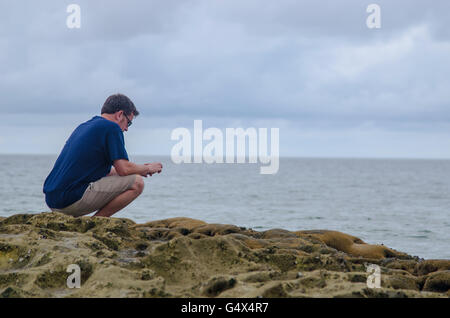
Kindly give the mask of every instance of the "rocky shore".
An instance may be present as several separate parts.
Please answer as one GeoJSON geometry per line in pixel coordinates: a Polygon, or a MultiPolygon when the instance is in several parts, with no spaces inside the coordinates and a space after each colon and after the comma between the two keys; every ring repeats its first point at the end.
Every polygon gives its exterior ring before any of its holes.
{"type": "Polygon", "coordinates": [[[321,230],[295,232],[279,229],[258,232],[253,230],[232,225],[208,224],[202,221],[188,218],[174,218],[137,224],[128,219],[88,217],[75,218],[58,213],[43,213],[39,214],[20,214],[0,219],[0,297],[450,297],[450,260],[423,260],[381,245],[370,245],[357,238],[340,232],[321,230]],[[365,271],[370,264],[377,264],[381,270],[381,288],[368,288],[366,278],[371,274],[365,271]],[[70,264],[77,264],[81,270],[81,288],[67,288],[67,279],[71,273],[66,270],[70,264]]]}

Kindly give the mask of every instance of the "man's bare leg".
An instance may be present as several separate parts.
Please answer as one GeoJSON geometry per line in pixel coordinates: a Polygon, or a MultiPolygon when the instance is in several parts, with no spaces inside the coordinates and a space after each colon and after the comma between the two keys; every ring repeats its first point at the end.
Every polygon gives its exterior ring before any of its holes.
{"type": "Polygon", "coordinates": [[[94,216],[98,216],[109,217],[111,216],[125,207],[135,199],[141,194],[144,188],[144,182],[142,176],[138,175],[137,174],[135,182],[129,190],[125,191],[116,197],[107,204],[97,212],[94,216]]]}

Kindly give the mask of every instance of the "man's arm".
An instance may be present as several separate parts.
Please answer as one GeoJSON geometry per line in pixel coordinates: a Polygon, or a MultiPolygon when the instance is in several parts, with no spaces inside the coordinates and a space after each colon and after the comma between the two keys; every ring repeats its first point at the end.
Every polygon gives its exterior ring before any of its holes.
{"type": "Polygon", "coordinates": [[[125,159],[114,160],[114,167],[116,172],[119,176],[123,176],[135,174],[138,174],[142,176],[147,177],[147,175],[151,175],[156,172],[160,173],[162,169],[162,164],[158,163],[144,164],[136,164],[125,159]]]}

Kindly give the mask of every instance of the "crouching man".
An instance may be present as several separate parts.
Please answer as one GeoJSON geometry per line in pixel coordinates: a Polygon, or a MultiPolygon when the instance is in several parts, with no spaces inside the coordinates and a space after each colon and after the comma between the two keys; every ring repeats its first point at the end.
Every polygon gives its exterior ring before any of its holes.
{"type": "Polygon", "coordinates": [[[125,149],[123,132],[128,130],[133,120],[139,113],[131,100],[123,94],[116,94],[107,98],[101,110],[101,116],[96,116],[78,126],[69,137],[52,170],[46,179],[43,187],[46,203],[52,211],[60,212],[77,217],[97,211],[94,216],[101,216],[108,217],[124,208],[142,193],[144,186],[143,178],[156,173],[160,173],[162,169],[162,163],[135,164],[129,161],[127,153],[125,149]]]}

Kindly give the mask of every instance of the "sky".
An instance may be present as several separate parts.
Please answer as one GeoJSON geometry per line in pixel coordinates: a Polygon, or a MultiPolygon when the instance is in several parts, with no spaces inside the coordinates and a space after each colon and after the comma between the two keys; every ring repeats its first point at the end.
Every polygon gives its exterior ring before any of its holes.
{"type": "Polygon", "coordinates": [[[450,54],[450,1],[400,0],[395,1],[329,0],[225,0],[175,0],[127,1],[95,0],[45,1],[1,0],[0,7],[0,107],[1,112],[0,153],[29,153],[58,154],[73,130],[80,124],[99,114],[102,104],[109,95],[119,92],[130,96],[140,113],[125,136],[128,154],[168,155],[176,142],[169,138],[176,127],[193,128],[193,120],[202,119],[204,128],[280,128],[280,156],[388,158],[450,158],[450,54]],[[367,28],[366,21],[368,17],[367,6],[373,3],[380,5],[381,28],[367,28]],[[67,6],[74,3],[80,6],[81,28],[67,28],[67,6]]]}

